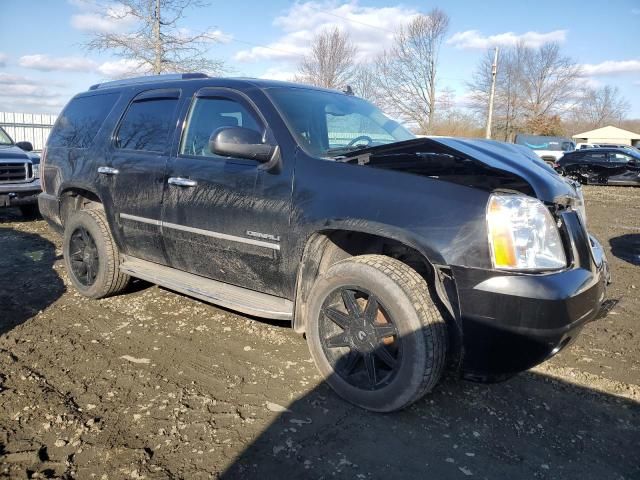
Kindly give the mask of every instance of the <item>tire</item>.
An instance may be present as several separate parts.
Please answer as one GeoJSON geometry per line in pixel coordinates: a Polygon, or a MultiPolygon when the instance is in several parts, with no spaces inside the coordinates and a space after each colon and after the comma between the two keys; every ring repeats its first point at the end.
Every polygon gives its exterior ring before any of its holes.
{"type": "Polygon", "coordinates": [[[28,218],[30,219],[35,218],[39,215],[39,210],[38,206],[34,204],[29,204],[31,205],[23,205],[19,206],[19,208],[23,217],[28,218]]]}
{"type": "Polygon", "coordinates": [[[398,260],[381,255],[363,255],[338,262],[330,267],[316,282],[310,294],[306,331],[307,341],[313,360],[327,383],[344,399],[365,409],[378,412],[389,412],[405,408],[433,389],[439,380],[444,369],[447,346],[446,323],[432,299],[427,283],[416,271],[398,260]],[[358,315],[350,315],[348,305],[359,311],[358,315]],[[373,314],[372,297],[379,308],[373,314]],[[351,300],[356,299],[357,309],[351,300]]]}
{"type": "Polygon", "coordinates": [[[97,210],[81,210],[74,213],[65,224],[63,243],[63,252],[65,264],[70,280],[76,289],[84,296],[97,299],[113,295],[122,291],[128,284],[131,277],[119,271],[120,258],[118,250],[111,235],[104,212],[97,210]],[[84,241],[87,247],[79,250],[78,245],[82,245],[84,241]],[[87,268],[87,264],[91,264],[91,269],[87,268]],[[81,267],[84,262],[85,268],[81,267]],[[87,237],[90,241],[86,242],[87,237]]]}

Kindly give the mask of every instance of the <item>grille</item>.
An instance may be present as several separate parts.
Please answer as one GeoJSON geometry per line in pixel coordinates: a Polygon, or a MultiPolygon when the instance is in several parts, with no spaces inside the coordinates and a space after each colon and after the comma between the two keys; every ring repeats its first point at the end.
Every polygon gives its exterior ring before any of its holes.
{"type": "Polygon", "coordinates": [[[28,180],[28,163],[14,163],[0,162],[0,184],[7,183],[24,182],[28,180]]]}

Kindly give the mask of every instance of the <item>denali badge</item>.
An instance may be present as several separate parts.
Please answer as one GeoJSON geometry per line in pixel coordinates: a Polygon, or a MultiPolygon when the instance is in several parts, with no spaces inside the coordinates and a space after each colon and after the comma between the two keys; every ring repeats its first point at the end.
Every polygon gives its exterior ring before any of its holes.
{"type": "Polygon", "coordinates": [[[250,231],[246,231],[246,234],[251,237],[259,238],[263,239],[272,240],[278,242],[280,241],[280,237],[279,235],[275,235],[258,232],[250,231]]]}

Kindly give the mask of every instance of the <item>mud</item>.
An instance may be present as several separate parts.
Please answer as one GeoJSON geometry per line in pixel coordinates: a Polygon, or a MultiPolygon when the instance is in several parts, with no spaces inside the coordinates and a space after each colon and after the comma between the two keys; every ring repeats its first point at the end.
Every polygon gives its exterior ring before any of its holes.
{"type": "Polygon", "coordinates": [[[320,381],[303,340],[285,325],[248,318],[142,282],[135,283],[126,294],[96,302],[79,296],[69,284],[61,259],[60,239],[41,220],[23,221],[17,210],[0,209],[0,475],[12,478],[337,478],[539,478],[624,479],[640,478],[640,347],[639,343],[640,279],[640,188],[590,187],[585,189],[590,230],[601,240],[608,254],[614,281],[608,296],[621,300],[608,317],[588,325],[576,343],[536,369],[501,384],[481,385],[446,378],[432,394],[405,411],[389,415],[370,414],[343,402],[320,381]]]}

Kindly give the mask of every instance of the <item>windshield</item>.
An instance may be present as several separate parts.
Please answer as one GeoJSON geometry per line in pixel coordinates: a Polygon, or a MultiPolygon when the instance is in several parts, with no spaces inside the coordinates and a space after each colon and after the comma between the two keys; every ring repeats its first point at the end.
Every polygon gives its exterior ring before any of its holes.
{"type": "Polygon", "coordinates": [[[13,145],[13,141],[12,140],[6,132],[0,127],[0,145],[13,145]]]}
{"type": "Polygon", "coordinates": [[[564,152],[573,151],[575,148],[575,144],[571,140],[560,137],[531,135],[517,135],[515,142],[517,144],[524,145],[534,150],[560,151],[564,152]]]}
{"type": "Polygon", "coordinates": [[[310,154],[323,157],[333,157],[343,155],[348,152],[368,147],[386,144],[416,138],[413,134],[397,122],[390,119],[374,106],[363,99],[343,94],[300,88],[277,87],[266,90],[283,116],[288,126],[302,147],[310,154]]]}

